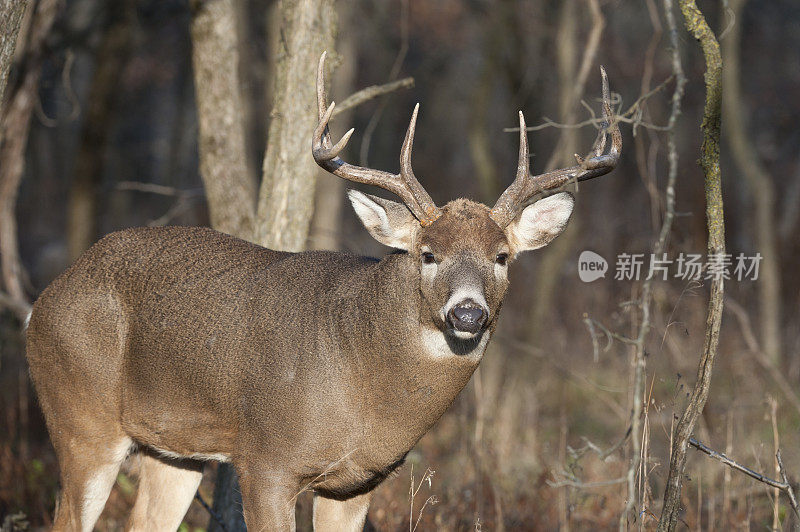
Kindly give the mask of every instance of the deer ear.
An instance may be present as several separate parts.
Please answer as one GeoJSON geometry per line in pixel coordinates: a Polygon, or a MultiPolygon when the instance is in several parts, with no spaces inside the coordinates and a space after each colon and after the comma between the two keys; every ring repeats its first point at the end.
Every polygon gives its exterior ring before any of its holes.
{"type": "Polygon", "coordinates": [[[349,190],[348,195],[354,209],[363,224],[373,238],[385,245],[406,251],[410,248],[414,236],[419,227],[419,223],[408,208],[403,204],[363,193],[355,190],[349,190]]]}
{"type": "Polygon", "coordinates": [[[570,193],[562,192],[542,199],[526,207],[506,228],[506,234],[514,253],[518,253],[543,247],[549,243],[564,231],[572,213],[574,205],[574,198],[570,193]]]}

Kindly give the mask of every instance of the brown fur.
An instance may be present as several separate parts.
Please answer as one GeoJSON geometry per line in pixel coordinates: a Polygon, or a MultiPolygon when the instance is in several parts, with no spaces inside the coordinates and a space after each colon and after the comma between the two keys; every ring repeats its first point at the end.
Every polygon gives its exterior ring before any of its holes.
{"type": "Polygon", "coordinates": [[[507,283],[492,283],[487,276],[499,248],[507,245],[503,231],[489,219],[487,207],[462,199],[446,205],[443,216],[429,228],[420,228],[414,249],[378,260],[331,252],[280,253],[204,228],[139,228],[114,233],[101,240],[44,291],[35,305],[27,334],[30,369],[61,465],[64,489],[56,529],[82,528],[93,523],[80,522],[84,485],[102,463],[114,468],[114,459],[97,460],[112,443],[129,438],[139,446],[186,457],[227,455],[240,473],[246,518],[255,529],[292,528],[293,514],[287,507],[300,489],[310,488],[330,499],[346,499],[368,492],[384,479],[453,401],[479,363],[483,350],[462,345],[464,355],[432,358],[420,341],[420,327],[443,327],[437,314],[452,278],[469,268],[482,277],[492,314],[489,330],[493,329],[507,283]],[[441,281],[425,287],[420,279],[419,248],[428,245],[441,259],[441,281]]]}

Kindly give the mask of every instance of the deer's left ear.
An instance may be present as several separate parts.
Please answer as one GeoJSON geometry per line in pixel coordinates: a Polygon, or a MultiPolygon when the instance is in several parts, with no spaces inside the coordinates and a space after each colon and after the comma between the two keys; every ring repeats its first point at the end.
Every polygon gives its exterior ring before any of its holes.
{"type": "Polygon", "coordinates": [[[574,208],[574,198],[570,193],[562,192],[542,199],[526,207],[519,214],[506,228],[506,234],[514,254],[543,247],[549,243],[565,230],[574,208]]]}

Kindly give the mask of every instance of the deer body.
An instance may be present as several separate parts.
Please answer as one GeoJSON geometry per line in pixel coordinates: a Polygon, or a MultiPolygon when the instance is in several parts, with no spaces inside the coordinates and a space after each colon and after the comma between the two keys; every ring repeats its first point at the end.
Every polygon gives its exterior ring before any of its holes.
{"type": "MultiPolygon", "coordinates": [[[[354,210],[375,239],[399,250],[379,260],[332,252],[279,253],[205,228],[145,228],[125,230],[105,237],[48,287],[35,304],[27,332],[27,352],[30,370],[60,463],[62,490],[54,527],[60,530],[91,530],[99,516],[122,461],[134,450],[140,461],[138,495],[127,528],[131,530],[175,530],[200,483],[203,460],[231,461],[239,474],[246,522],[251,530],[293,530],[295,496],[304,489],[315,490],[314,530],[361,530],[373,488],[401,464],[406,454],[451,405],[480,362],[495,327],[508,286],[507,265],[518,253],[546,245],[564,229],[574,206],[571,195],[560,193],[524,206],[530,195],[573,179],[595,177],[612,169],[619,152],[619,131],[610,125],[614,143],[608,156],[598,141],[593,157],[572,168],[531,178],[522,118],[519,175],[493,209],[462,198],[437,208],[413,176],[409,161],[416,109],[403,146],[400,176],[349,165],[336,156],[350,134],[334,147],[326,130],[333,106],[327,107],[322,86],[322,58],[318,80],[320,124],[314,134],[314,158],[335,175],[388,188],[405,199],[403,204],[351,191],[354,210]]],[[[608,90],[604,80],[604,116],[610,117],[608,90]]]]}
{"type": "Polygon", "coordinates": [[[346,455],[348,463],[364,459],[365,470],[381,470],[402,457],[439,417],[466,383],[481,357],[483,341],[469,354],[445,358],[434,353],[421,334],[417,280],[408,274],[408,255],[392,254],[381,261],[334,252],[279,253],[206,228],[131,229],[107,236],[46,290],[37,302],[29,327],[30,365],[38,388],[46,388],[73,375],[82,374],[98,396],[126,433],[139,443],[180,456],[217,456],[228,459],[246,451],[238,449],[241,439],[256,438],[270,453],[308,453],[320,468],[296,473],[315,476],[346,455]],[[37,355],[74,345],[92,347],[64,353],[63,365],[53,367],[51,355],[41,361],[37,355]],[[58,311],[65,307],[72,309],[66,317],[58,311]]]}

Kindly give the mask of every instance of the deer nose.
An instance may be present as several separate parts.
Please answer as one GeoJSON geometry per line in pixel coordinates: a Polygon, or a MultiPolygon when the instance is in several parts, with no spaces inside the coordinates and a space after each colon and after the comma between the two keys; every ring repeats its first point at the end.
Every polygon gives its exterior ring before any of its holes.
{"type": "Polygon", "coordinates": [[[447,315],[449,326],[458,331],[476,334],[485,324],[488,313],[481,305],[472,300],[465,300],[451,307],[447,315]]]}

